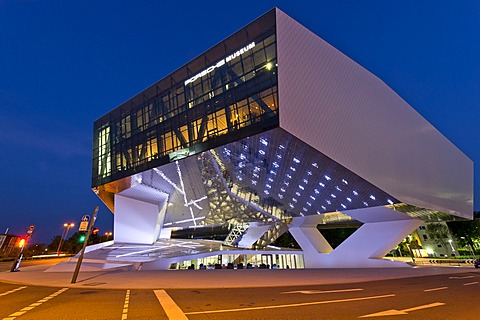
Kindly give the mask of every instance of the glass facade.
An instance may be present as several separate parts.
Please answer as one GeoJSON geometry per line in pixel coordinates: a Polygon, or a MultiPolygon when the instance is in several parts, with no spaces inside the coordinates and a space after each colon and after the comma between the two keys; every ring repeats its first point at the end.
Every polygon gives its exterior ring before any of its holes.
{"type": "Polygon", "coordinates": [[[255,269],[265,267],[269,269],[301,269],[305,268],[303,254],[287,254],[284,253],[280,254],[224,254],[191,260],[187,260],[172,264],[169,269],[187,269],[192,266],[195,269],[200,269],[202,265],[207,269],[216,269],[214,268],[224,269],[233,268],[253,268],[255,269]]]}
{"type": "Polygon", "coordinates": [[[173,73],[96,121],[94,125],[92,188],[186,157],[278,126],[277,64],[274,10],[265,15],[173,73]]]}

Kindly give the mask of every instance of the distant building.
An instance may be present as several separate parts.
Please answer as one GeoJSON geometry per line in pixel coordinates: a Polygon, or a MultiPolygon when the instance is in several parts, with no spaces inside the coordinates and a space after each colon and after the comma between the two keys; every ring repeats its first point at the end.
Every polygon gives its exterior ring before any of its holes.
{"type": "Polygon", "coordinates": [[[89,254],[115,261],[141,263],[144,269],[165,269],[185,261],[200,264],[275,264],[281,267],[376,267],[395,265],[381,258],[425,221],[447,220],[454,216],[472,219],[473,191],[473,162],[382,81],[280,10],[273,9],[94,122],[92,188],[114,214],[114,245],[89,254]],[[317,224],[360,222],[364,225],[334,250],[317,229],[317,224]],[[224,241],[193,239],[171,239],[172,232],[216,227],[229,224],[230,232],[224,241]],[[273,248],[268,245],[288,229],[303,250],[273,248]]]}
{"type": "Polygon", "coordinates": [[[19,240],[20,237],[16,235],[10,234],[0,234],[0,256],[8,256],[16,254],[17,249],[16,245],[19,240]]]}
{"type": "Polygon", "coordinates": [[[420,249],[414,249],[413,251],[416,257],[455,257],[459,255],[459,251],[456,243],[454,239],[445,222],[435,222],[443,225],[447,230],[447,237],[440,239],[436,239],[432,238],[427,229],[429,223],[423,224],[416,229],[413,234],[418,242],[420,249]]]}

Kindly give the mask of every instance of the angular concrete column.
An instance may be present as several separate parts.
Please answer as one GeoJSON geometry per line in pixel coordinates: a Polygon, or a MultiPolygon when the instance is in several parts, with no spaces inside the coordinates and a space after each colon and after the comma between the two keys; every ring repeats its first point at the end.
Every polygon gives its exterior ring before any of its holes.
{"type": "Polygon", "coordinates": [[[308,256],[322,253],[325,254],[329,253],[333,251],[332,247],[330,245],[319,231],[317,228],[317,225],[323,223],[322,216],[318,215],[317,216],[295,217],[289,227],[289,231],[303,250],[304,256],[308,256]]]}
{"type": "Polygon", "coordinates": [[[379,267],[407,267],[407,263],[396,262],[383,258],[390,250],[423,223],[423,221],[411,218],[394,210],[382,207],[374,207],[343,212],[364,224],[334,250],[328,250],[329,245],[311,221],[297,221],[291,224],[290,231],[301,247],[304,252],[305,268],[340,268],[379,267]]]}
{"type": "Polygon", "coordinates": [[[168,195],[158,192],[158,190],[151,191],[148,186],[138,185],[133,187],[115,195],[114,230],[114,241],[119,242],[139,244],[153,244],[159,237],[165,215],[168,199],[168,195]]]}

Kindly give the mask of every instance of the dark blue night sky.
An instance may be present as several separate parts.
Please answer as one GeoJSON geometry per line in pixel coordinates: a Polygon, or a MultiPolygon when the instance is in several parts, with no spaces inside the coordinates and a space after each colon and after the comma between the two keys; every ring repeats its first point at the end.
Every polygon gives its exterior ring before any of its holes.
{"type": "MultiPolygon", "coordinates": [[[[228,36],[273,7],[276,6],[382,79],[471,159],[475,162],[476,172],[480,172],[480,3],[475,0],[457,1],[267,1],[68,1],[0,0],[0,234],[9,228],[11,233],[23,234],[31,223],[37,226],[33,241],[49,243],[52,237],[62,233],[64,222],[78,222],[83,214],[91,214],[96,205],[100,206],[98,225],[101,233],[112,230],[113,216],[90,189],[93,121],[228,36]]],[[[476,194],[475,210],[480,210],[480,179],[477,173],[475,178],[476,194]]]]}

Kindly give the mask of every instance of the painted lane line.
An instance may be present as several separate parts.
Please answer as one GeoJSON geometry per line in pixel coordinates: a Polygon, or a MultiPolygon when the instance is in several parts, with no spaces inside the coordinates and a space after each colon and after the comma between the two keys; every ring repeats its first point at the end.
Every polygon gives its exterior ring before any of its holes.
{"type": "Polygon", "coordinates": [[[180,320],[188,320],[188,319],[185,314],[178,306],[173,300],[166,292],[165,290],[154,290],[154,292],[161,305],[169,319],[180,320]]]}
{"type": "Polygon", "coordinates": [[[30,307],[26,307],[21,310],[25,311],[29,311],[33,309],[35,307],[28,306],[30,307]]]}
{"type": "Polygon", "coordinates": [[[127,319],[128,311],[130,296],[130,290],[126,290],[125,300],[124,303],[122,315],[122,320],[126,320],[127,319]]]}
{"type": "Polygon", "coordinates": [[[434,288],[422,290],[425,292],[429,292],[443,290],[448,289],[448,287],[437,287],[439,288],[434,288]]]}
{"type": "Polygon", "coordinates": [[[347,302],[360,301],[376,299],[387,298],[397,296],[394,294],[386,294],[388,295],[371,296],[355,298],[342,299],[325,301],[321,301],[300,303],[280,305],[266,306],[259,307],[241,308],[234,309],[214,310],[208,311],[188,312],[184,315],[206,314],[213,313],[240,312],[258,310],[274,309],[279,308],[283,308],[298,307],[315,305],[336,303],[347,302]]]}
{"type": "Polygon", "coordinates": [[[478,284],[480,282],[470,282],[472,283],[468,283],[462,284],[465,286],[478,284]]]}
{"type": "Polygon", "coordinates": [[[445,305],[445,303],[437,302],[435,303],[433,303],[420,306],[410,308],[406,309],[402,310],[406,312],[407,312],[420,310],[434,307],[441,306],[445,305]]]}
{"type": "Polygon", "coordinates": [[[359,291],[363,291],[364,289],[359,288],[355,288],[353,289],[349,289],[329,290],[325,291],[317,290],[305,290],[295,291],[283,292],[280,294],[292,294],[296,293],[303,294],[315,294],[334,293],[352,292],[359,291]]]}
{"type": "Polygon", "coordinates": [[[20,316],[40,305],[45,302],[55,297],[69,289],[70,288],[62,288],[54,293],[40,300],[39,300],[35,303],[30,304],[29,306],[25,307],[18,311],[9,315],[8,317],[1,319],[4,320],[12,320],[19,316],[20,316]]]}
{"type": "Polygon", "coordinates": [[[465,276],[461,277],[454,276],[447,278],[450,279],[463,279],[474,278],[474,276],[465,276]]]}
{"type": "Polygon", "coordinates": [[[419,306],[400,310],[393,309],[366,315],[361,316],[358,318],[375,317],[386,316],[403,315],[407,315],[409,311],[410,312],[424,309],[436,307],[445,305],[445,303],[438,302],[419,306]]]}
{"type": "Polygon", "coordinates": [[[0,294],[0,296],[4,296],[18,291],[24,289],[28,287],[26,286],[21,286],[23,287],[19,287],[15,289],[5,292],[0,294]]]}

